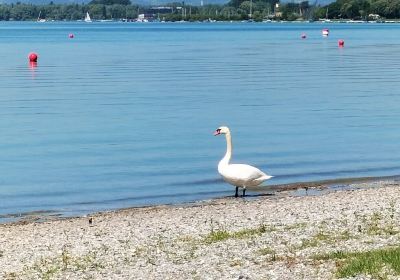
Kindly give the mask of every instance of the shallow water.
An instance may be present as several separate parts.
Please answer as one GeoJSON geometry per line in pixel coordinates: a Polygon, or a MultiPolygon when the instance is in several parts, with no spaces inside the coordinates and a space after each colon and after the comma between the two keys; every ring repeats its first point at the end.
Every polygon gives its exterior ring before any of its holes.
{"type": "Polygon", "coordinates": [[[0,182],[0,214],[22,213],[39,210],[52,210],[65,215],[74,215],[101,210],[160,203],[173,203],[231,195],[235,190],[219,179],[216,167],[225,150],[225,138],[212,136],[213,130],[222,124],[229,125],[232,131],[234,146],[234,162],[250,163],[275,176],[268,184],[277,184],[348,177],[400,175],[400,135],[399,131],[400,77],[400,24],[314,24],[218,23],[211,24],[183,23],[136,24],[132,23],[8,23],[0,22],[0,88],[1,171],[0,182]],[[37,68],[28,65],[27,56],[32,50],[40,54],[37,68]],[[329,38],[323,38],[320,31],[327,26],[331,32],[329,38]],[[338,48],[337,39],[345,39],[345,48],[338,48]],[[303,31],[309,36],[305,41],[299,38],[303,31]],[[75,33],[75,39],[68,39],[69,33],[75,33]]]}

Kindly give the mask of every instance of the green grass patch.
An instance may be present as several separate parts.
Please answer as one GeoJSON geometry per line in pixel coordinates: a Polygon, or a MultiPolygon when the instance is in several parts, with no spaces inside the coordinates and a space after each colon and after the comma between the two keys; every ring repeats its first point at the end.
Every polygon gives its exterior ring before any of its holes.
{"type": "Polygon", "coordinates": [[[299,249],[303,249],[312,247],[316,247],[322,244],[332,244],[342,240],[348,240],[354,238],[350,233],[348,230],[342,232],[336,233],[330,233],[330,234],[321,231],[314,235],[309,238],[305,239],[302,240],[302,244],[300,245],[299,249]]]}
{"type": "Polygon", "coordinates": [[[275,250],[272,249],[268,247],[264,247],[266,248],[263,248],[258,251],[260,255],[271,255],[275,254],[275,250]]]}
{"type": "Polygon", "coordinates": [[[237,239],[251,237],[251,236],[260,235],[268,231],[272,231],[274,229],[272,228],[268,228],[264,225],[260,225],[259,227],[255,228],[245,229],[238,231],[234,232],[230,232],[225,230],[220,230],[212,231],[207,235],[204,238],[204,242],[209,244],[212,243],[223,241],[228,239],[237,238],[237,239]]]}
{"type": "Polygon", "coordinates": [[[218,231],[213,231],[207,235],[204,239],[205,242],[207,243],[211,243],[223,241],[232,237],[232,234],[227,231],[223,230],[216,230],[218,231]]]}
{"type": "Polygon", "coordinates": [[[395,248],[390,248],[380,249],[363,252],[348,252],[338,251],[327,254],[314,256],[313,259],[318,260],[336,260],[337,266],[338,266],[337,277],[343,278],[348,277],[352,277],[363,274],[367,274],[377,278],[386,278],[381,275],[382,270],[385,266],[391,269],[395,275],[400,275],[400,246],[395,248]]]}
{"type": "Polygon", "coordinates": [[[299,248],[300,250],[312,247],[317,247],[319,245],[319,241],[313,238],[309,238],[311,239],[303,239],[301,244],[299,248]]]}
{"type": "Polygon", "coordinates": [[[276,253],[275,250],[272,249],[268,247],[264,247],[266,248],[262,248],[258,250],[258,252],[260,255],[267,256],[270,261],[276,261],[277,259],[276,253]]]}
{"type": "Polygon", "coordinates": [[[320,243],[325,242],[330,242],[334,239],[333,236],[331,236],[323,232],[320,232],[315,235],[307,239],[303,239],[301,244],[300,249],[303,249],[311,247],[317,247],[320,243]]]}
{"type": "Polygon", "coordinates": [[[285,232],[286,231],[289,231],[295,229],[299,229],[306,228],[307,224],[308,223],[296,223],[294,224],[288,225],[284,227],[285,232]]]}
{"type": "Polygon", "coordinates": [[[335,251],[327,254],[319,254],[312,256],[312,259],[317,260],[325,260],[340,259],[344,259],[350,254],[343,251],[335,251]]]}

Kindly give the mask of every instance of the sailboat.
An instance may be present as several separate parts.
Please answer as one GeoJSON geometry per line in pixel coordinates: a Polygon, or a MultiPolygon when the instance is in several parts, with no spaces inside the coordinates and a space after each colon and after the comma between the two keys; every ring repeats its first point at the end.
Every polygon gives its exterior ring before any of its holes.
{"type": "Polygon", "coordinates": [[[84,21],[87,22],[92,22],[92,21],[88,12],[87,11],[84,21]]]}
{"type": "Polygon", "coordinates": [[[39,16],[38,14],[37,22],[46,22],[46,19],[42,19],[40,18],[41,16],[41,11],[39,11],[39,16]]]}
{"type": "Polygon", "coordinates": [[[329,6],[328,8],[327,6],[325,18],[324,22],[331,22],[331,21],[328,17],[329,6]]]}

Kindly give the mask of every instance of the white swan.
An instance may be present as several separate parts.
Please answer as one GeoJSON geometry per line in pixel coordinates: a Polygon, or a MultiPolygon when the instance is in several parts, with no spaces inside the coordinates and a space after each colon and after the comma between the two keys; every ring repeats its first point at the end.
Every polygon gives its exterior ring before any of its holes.
{"type": "Polygon", "coordinates": [[[218,171],[225,181],[231,184],[236,187],[235,197],[238,197],[238,191],[239,187],[243,188],[243,196],[245,196],[245,192],[247,187],[254,187],[259,185],[265,181],[273,177],[266,174],[257,168],[246,164],[229,164],[232,154],[232,145],[231,134],[229,128],[225,126],[221,126],[214,132],[214,136],[225,134],[227,145],[227,150],[225,155],[219,163],[218,166],[218,171]]]}

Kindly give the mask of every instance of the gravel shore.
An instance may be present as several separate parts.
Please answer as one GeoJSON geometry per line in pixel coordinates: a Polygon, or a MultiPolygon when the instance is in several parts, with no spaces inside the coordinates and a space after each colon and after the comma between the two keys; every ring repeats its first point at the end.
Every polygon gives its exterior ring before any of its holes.
{"type": "MultiPolygon", "coordinates": [[[[143,208],[136,208],[96,214],[87,217],[64,219],[40,223],[32,222],[0,225],[0,279],[334,279],[339,278],[338,269],[346,264],[335,259],[320,257],[339,250],[346,252],[358,252],[398,246],[400,238],[400,184],[394,180],[380,181],[354,184],[355,190],[334,191],[320,196],[269,196],[247,199],[226,198],[176,206],[162,206],[143,208]]],[[[380,276],[389,279],[399,279],[390,267],[381,269],[380,276]]],[[[374,276],[358,275],[355,279],[370,279],[374,276]]]]}

